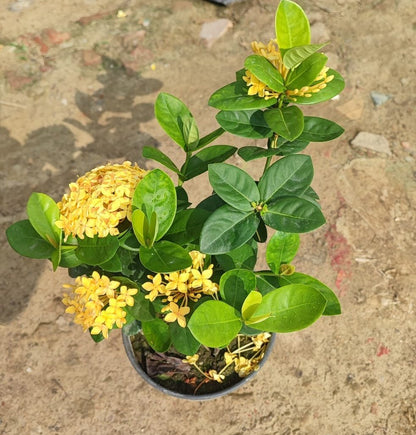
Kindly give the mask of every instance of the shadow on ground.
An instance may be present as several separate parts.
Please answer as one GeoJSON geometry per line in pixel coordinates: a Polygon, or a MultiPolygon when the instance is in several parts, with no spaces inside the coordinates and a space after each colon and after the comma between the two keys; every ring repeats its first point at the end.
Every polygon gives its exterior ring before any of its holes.
{"type": "Polygon", "coordinates": [[[44,266],[44,262],[22,258],[10,248],[6,240],[5,231],[9,225],[18,220],[25,219],[25,205],[32,192],[44,192],[58,201],[65,192],[69,183],[93,167],[101,165],[113,160],[128,160],[137,162],[140,166],[145,167],[140,154],[143,146],[158,146],[157,140],[140,130],[140,123],[148,121],[154,117],[153,104],[137,102],[139,97],[156,92],[163,85],[159,80],[142,78],[131,74],[108,57],[104,63],[105,72],[96,78],[104,86],[91,95],[76,91],[75,102],[80,111],[86,116],[87,122],[82,123],[74,119],[64,119],[65,122],[89,134],[94,140],[82,149],[76,146],[76,135],[64,124],[48,126],[32,131],[23,144],[12,138],[8,130],[0,127],[0,152],[2,156],[0,167],[1,196],[0,225],[0,244],[5,247],[0,253],[3,283],[0,289],[0,323],[7,323],[25,309],[36,286],[36,281],[44,266]]]}

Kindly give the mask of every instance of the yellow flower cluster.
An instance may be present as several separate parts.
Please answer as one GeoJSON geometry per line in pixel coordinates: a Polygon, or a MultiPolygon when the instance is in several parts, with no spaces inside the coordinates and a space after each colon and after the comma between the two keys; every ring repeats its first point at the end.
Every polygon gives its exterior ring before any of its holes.
{"type": "Polygon", "coordinates": [[[186,321],[185,317],[190,311],[188,304],[189,300],[196,302],[203,294],[208,295],[215,295],[218,291],[218,285],[210,280],[213,273],[213,264],[204,270],[204,264],[205,254],[202,254],[198,251],[191,251],[190,255],[192,259],[192,266],[184,270],[162,275],[159,273],[154,276],[148,275],[150,280],[141,286],[150,293],[144,296],[152,302],[158,297],[164,297],[163,301],[169,304],[162,308],[162,312],[171,311],[163,318],[167,322],[172,322],[177,321],[181,327],[186,327],[186,321]]]}
{"type": "MultiPolygon", "coordinates": [[[[252,42],[252,49],[255,54],[262,56],[271,62],[285,80],[291,70],[285,67],[281,53],[275,41],[271,40],[267,45],[257,42],[252,42]]],[[[296,102],[296,96],[303,97],[310,97],[314,94],[325,88],[329,82],[333,80],[334,76],[333,75],[327,76],[328,67],[324,67],[315,79],[312,85],[303,87],[300,89],[286,90],[286,95],[296,102]]],[[[278,98],[280,93],[274,91],[256,77],[247,69],[244,77],[243,75],[243,79],[247,84],[249,86],[248,95],[257,95],[265,99],[278,98]]]]}
{"type": "Polygon", "coordinates": [[[139,291],[135,288],[128,288],[117,281],[112,281],[105,275],[100,276],[98,272],[94,271],[91,277],[82,276],[76,278],[76,285],[65,284],[64,287],[72,289],[72,294],[64,294],[62,301],[67,307],[65,312],[75,314],[74,322],[81,325],[85,331],[91,328],[91,334],[95,335],[102,333],[105,338],[108,338],[108,331],[116,325],[120,329],[126,322],[126,311],[122,308],[127,305],[134,306],[134,300],[133,296],[139,291]]]}
{"type": "Polygon", "coordinates": [[[63,229],[66,239],[69,235],[76,236],[82,239],[86,236],[92,238],[96,235],[103,237],[119,234],[118,225],[125,219],[131,220],[132,208],[132,199],[136,186],[147,172],[127,161],[120,165],[109,165],[98,167],[87,173],[69,186],[70,192],[64,195],[62,199],[58,204],[61,213],[60,220],[56,222],[57,227],[63,229]]]}

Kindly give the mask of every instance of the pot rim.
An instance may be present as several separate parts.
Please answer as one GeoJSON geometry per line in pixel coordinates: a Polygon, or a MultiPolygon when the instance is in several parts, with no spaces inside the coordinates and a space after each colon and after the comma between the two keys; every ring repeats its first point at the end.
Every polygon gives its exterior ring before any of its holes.
{"type": "Polygon", "coordinates": [[[194,395],[176,392],[176,391],[168,389],[159,384],[150,377],[144,370],[135,357],[131,341],[129,336],[122,332],[122,339],[127,356],[133,366],[140,376],[150,385],[160,391],[166,394],[177,398],[189,400],[200,401],[215,399],[224,396],[233,392],[249,381],[253,377],[254,377],[267,360],[271,352],[275,342],[276,334],[272,332],[262,360],[259,363],[259,368],[245,377],[235,384],[217,392],[194,395]]]}

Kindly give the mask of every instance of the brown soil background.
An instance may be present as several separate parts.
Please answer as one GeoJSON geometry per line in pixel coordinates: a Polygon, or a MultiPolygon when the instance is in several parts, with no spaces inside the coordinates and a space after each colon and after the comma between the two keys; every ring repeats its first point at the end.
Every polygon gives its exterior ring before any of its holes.
{"type": "MultiPolygon", "coordinates": [[[[306,331],[280,336],[270,359],[254,380],[230,396],[207,402],[180,401],[155,391],[136,375],[123,350],[120,334],[116,331],[107,342],[97,345],[73,323],[61,304],[62,284],[69,281],[65,269],[52,273],[49,263],[21,258],[7,246],[4,231],[9,224],[25,217],[25,205],[31,191],[42,191],[59,200],[69,182],[96,165],[132,159],[151,169],[155,164],[141,160],[141,147],[154,144],[180,162],[180,152],[166,137],[153,117],[153,103],[159,91],[170,92],[185,101],[195,116],[204,135],[216,127],[215,110],[206,107],[211,92],[233,80],[235,71],[241,68],[252,40],[267,41],[273,37],[273,21],[277,0],[244,0],[225,9],[204,1],[80,0],[52,2],[48,0],[0,1],[0,78],[1,276],[0,347],[0,434],[210,434],[349,435],[416,434],[416,350],[415,285],[416,133],[414,124],[416,7],[414,0],[300,0],[312,22],[313,41],[331,39],[326,51],[331,66],[341,71],[348,85],[338,100],[307,108],[307,113],[332,119],[346,127],[345,134],[334,142],[309,145],[316,173],[313,185],[321,197],[328,224],[303,238],[296,270],[315,275],[338,292],[343,308],[342,316],[321,319],[306,331]],[[382,135],[390,142],[391,156],[351,147],[350,142],[360,130],[382,135]],[[198,37],[203,23],[220,18],[230,19],[234,26],[208,49],[198,37]],[[385,104],[375,108],[369,92],[376,91],[392,96],[385,104]],[[119,8],[128,16],[116,17],[119,8]]],[[[190,185],[194,202],[207,191],[206,177],[200,177],[190,185]]],[[[245,163],[238,156],[231,160],[256,176],[261,165],[245,163]]],[[[216,143],[244,144],[256,142],[225,136],[216,143]]]]}

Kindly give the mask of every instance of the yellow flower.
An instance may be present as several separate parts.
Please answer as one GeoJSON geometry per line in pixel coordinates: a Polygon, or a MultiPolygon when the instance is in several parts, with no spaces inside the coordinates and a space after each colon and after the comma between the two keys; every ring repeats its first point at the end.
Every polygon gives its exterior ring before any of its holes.
{"type": "MultiPolygon", "coordinates": [[[[290,71],[284,64],[282,55],[277,46],[276,41],[272,40],[267,45],[257,42],[252,42],[251,46],[254,53],[266,58],[280,73],[285,81],[290,71]]],[[[315,79],[311,85],[300,88],[302,89],[286,90],[285,93],[291,100],[296,101],[296,96],[303,97],[310,97],[314,94],[325,88],[327,85],[334,77],[333,75],[327,76],[328,67],[324,67],[315,79]]],[[[260,97],[265,99],[278,98],[281,93],[274,91],[256,77],[247,69],[243,79],[249,88],[248,95],[257,95],[260,97]]]]}
{"type": "Polygon", "coordinates": [[[58,204],[61,213],[60,220],[56,222],[57,227],[63,229],[66,239],[69,235],[76,236],[82,239],[86,236],[92,238],[96,235],[103,237],[119,234],[118,225],[126,219],[131,220],[132,208],[132,199],[136,186],[147,172],[127,161],[120,165],[110,165],[98,167],[87,173],[69,186],[70,192],[64,195],[62,199],[58,204]]]}
{"type": "Polygon", "coordinates": [[[191,356],[186,356],[186,359],[182,360],[182,362],[189,364],[196,364],[199,358],[199,355],[197,354],[195,354],[191,356]]]}
{"type": "Polygon", "coordinates": [[[204,262],[206,255],[195,250],[189,253],[192,259],[192,267],[195,269],[203,269],[204,263],[204,262]]]}
{"type": "Polygon", "coordinates": [[[251,339],[255,346],[255,349],[258,350],[266,343],[269,342],[269,338],[271,337],[271,334],[267,332],[265,332],[251,337],[251,339]]]}
{"type": "Polygon", "coordinates": [[[189,278],[189,272],[183,271],[181,272],[173,272],[167,275],[165,275],[165,279],[169,282],[166,286],[166,290],[168,291],[177,290],[182,293],[187,293],[188,287],[187,282],[189,278]]]}
{"type": "Polygon", "coordinates": [[[186,321],[185,317],[190,311],[190,307],[186,306],[179,308],[179,307],[176,303],[172,302],[170,302],[168,306],[166,306],[161,310],[162,312],[171,311],[171,312],[167,314],[163,319],[167,322],[173,322],[177,321],[179,325],[183,328],[187,327],[186,326],[186,321]]]}
{"type": "Polygon", "coordinates": [[[142,286],[145,290],[150,292],[150,294],[146,295],[145,298],[148,299],[153,302],[157,296],[165,294],[166,288],[165,290],[165,285],[162,284],[162,278],[160,273],[159,273],[154,276],[149,275],[146,277],[152,280],[152,282],[147,282],[143,284],[142,285],[142,286]]]}
{"type": "Polygon", "coordinates": [[[211,378],[213,380],[217,381],[218,383],[222,383],[222,382],[225,377],[224,375],[217,373],[217,371],[215,370],[209,370],[208,374],[211,378]]]}
{"type": "Polygon", "coordinates": [[[76,278],[76,285],[64,285],[64,287],[72,289],[72,294],[64,293],[62,301],[67,307],[65,311],[75,315],[74,322],[81,325],[85,331],[91,328],[91,334],[95,335],[101,332],[105,338],[108,338],[108,331],[116,325],[120,329],[126,322],[126,312],[123,308],[127,305],[134,306],[134,299],[132,296],[139,291],[135,288],[127,288],[127,286],[120,286],[120,282],[116,281],[111,281],[110,278],[104,275],[100,276],[98,272],[94,271],[91,277],[84,276],[76,278]]]}

